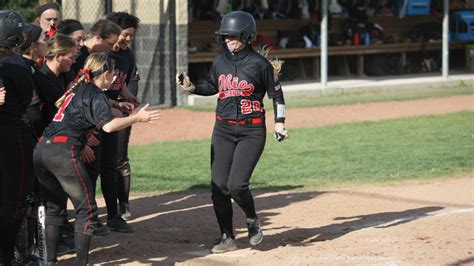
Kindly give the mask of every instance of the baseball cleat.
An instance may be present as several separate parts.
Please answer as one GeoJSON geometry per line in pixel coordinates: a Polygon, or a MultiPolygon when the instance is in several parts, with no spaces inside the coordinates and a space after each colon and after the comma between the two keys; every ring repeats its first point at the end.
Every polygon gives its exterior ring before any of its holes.
{"type": "Polygon", "coordinates": [[[236,250],[237,248],[235,241],[232,237],[228,237],[227,234],[223,233],[221,239],[220,239],[215,243],[211,250],[212,253],[222,253],[230,251],[236,250]]]}
{"type": "Polygon", "coordinates": [[[114,231],[126,233],[131,233],[134,231],[132,226],[128,224],[125,220],[122,219],[120,215],[117,216],[109,220],[107,220],[107,227],[112,231],[114,231]]]}
{"type": "Polygon", "coordinates": [[[263,235],[260,222],[258,218],[247,218],[246,221],[248,232],[249,241],[250,245],[255,246],[261,243],[263,239],[263,235]]]}

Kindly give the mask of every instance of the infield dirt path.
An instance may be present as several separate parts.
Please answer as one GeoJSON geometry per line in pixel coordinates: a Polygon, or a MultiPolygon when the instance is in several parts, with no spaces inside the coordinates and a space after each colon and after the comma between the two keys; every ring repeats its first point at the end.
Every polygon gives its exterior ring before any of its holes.
{"type": "MultiPolygon", "coordinates": [[[[272,266],[281,265],[453,265],[474,264],[474,177],[470,176],[426,181],[413,181],[381,186],[364,186],[332,188],[327,190],[309,191],[257,191],[255,201],[259,215],[263,222],[264,240],[255,250],[249,247],[242,211],[234,206],[234,221],[238,250],[223,254],[209,254],[208,249],[219,235],[218,227],[215,221],[209,193],[187,191],[134,198],[131,202],[134,219],[130,221],[137,232],[129,234],[113,232],[108,236],[93,238],[90,256],[91,262],[103,264],[156,265],[268,265],[272,266]]],[[[60,258],[68,265],[73,263],[72,255],[66,255],[60,258]]],[[[105,212],[103,202],[100,198],[101,212],[105,212]]]]}
{"type": "MultiPolygon", "coordinates": [[[[393,118],[415,116],[434,114],[440,114],[470,110],[474,111],[474,95],[468,95],[466,96],[456,96],[445,98],[439,98],[409,101],[372,103],[354,105],[291,109],[287,109],[287,121],[286,125],[289,129],[303,127],[320,127],[328,125],[352,122],[357,121],[373,121],[393,118]]],[[[162,111],[162,118],[157,121],[155,125],[147,124],[138,124],[133,127],[131,139],[131,144],[146,144],[158,141],[183,140],[193,140],[210,138],[215,119],[215,112],[198,112],[182,109],[166,109],[162,111]]],[[[267,129],[273,129],[273,113],[267,114],[267,129]]]]}
{"type": "MultiPolygon", "coordinates": [[[[109,236],[93,238],[90,257],[90,262],[103,264],[204,265],[428,265],[474,265],[474,173],[462,176],[420,181],[399,182],[376,186],[372,185],[342,187],[312,191],[285,190],[273,191],[255,191],[257,209],[262,220],[265,237],[263,243],[255,249],[249,248],[242,211],[234,205],[234,223],[239,250],[219,255],[211,254],[207,251],[219,234],[208,192],[187,191],[134,197],[130,202],[134,220],[129,221],[135,228],[136,233],[128,234],[112,232],[109,236]]],[[[288,128],[313,127],[357,121],[374,120],[474,110],[474,95],[401,102],[392,102],[288,110],[288,128]]],[[[163,110],[162,119],[155,125],[141,125],[133,127],[132,144],[144,144],[156,141],[201,139],[210,138],[214,119],[213,112],[195,112],[179,109],[163,110]]],[[[73,255],[65,255],[60,258],[66,265],[73,264],[73,255]]],[[[105,212],[103,199],[98,198],[103,220],[105,212]]],[[[271,129],[272,123],[269,118],[267,127],[271,129]]]]}

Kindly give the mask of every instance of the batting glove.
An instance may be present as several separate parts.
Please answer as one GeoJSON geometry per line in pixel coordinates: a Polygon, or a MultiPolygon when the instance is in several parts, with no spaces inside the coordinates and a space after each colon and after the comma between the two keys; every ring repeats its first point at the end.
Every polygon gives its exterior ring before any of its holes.
{"type": "Polygon", "coordinates": [[[178,74],[177,72],[176,79],[177,83],[186,91],[189,92],[193,92],[195,89],[195,87],[193,83],[191,82],[189,77],[186,72],[179,72],[178,74]]]}
{"type": "Polygon", "coordinates": [[[289,138],[288,132],[289,131],[285,128],[284,123],[275,123],[275,131],[274,135],[276,140],[279,142],[283,141],[284,140],[289,138]]]}

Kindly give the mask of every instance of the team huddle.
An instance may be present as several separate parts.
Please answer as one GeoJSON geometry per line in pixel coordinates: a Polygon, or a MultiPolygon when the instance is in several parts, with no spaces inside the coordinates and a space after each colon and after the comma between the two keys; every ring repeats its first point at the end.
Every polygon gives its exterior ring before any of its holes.
{"type": "MultiPolygon", "coordinates": [[[[0,234],[2,238],[0,249],[0,265],[25,264],[39,260],[42,264],[55,265],[59,254],[75,251],[77,265],[86,265],[89,261],[89,249],[92,236],[108,235],[111,231],[132,233],[135,229],[126,221],[132,217],[129,202],[131,171],[128,155],[128,146],[132,124],[157,120],[160,116],[160,110],[149,110],[148,104],[141,104],[137,96],[138,74],[132,50],[128,47],[139,25],[139,18],[125,12],[114,12],[97,21],[86,31],[80,21],[60,18],[60,6],[55,3],[47,3],[36,8],[36,21],[28,25],[19,12],[12,10],[0,10],[0,234]],[[107,211],[106,224],[99,218],[95,197],[97,179],[99,174],[107,211]],[[74,206],[75,222],[71,225],[67,211],[68,198],[74,206]]],[[[285,126],[285,102],[275,66],[252,48],[251,43],[256,34],[255,20],[249,13],[235,11],[224,16],[216,36],[223,49],[214,60],[207,80],[194,84],[185,72],[177,73],[177,83],[187,92],[202,95],[218,95],[215,127],[212,135],[211,160],[212,200],[221,235],[220,240],[211,247],[211,253],[221,253],[236,249],[232,223],[232,199],[241,207],[246,216],[250,244],[254,246],[262,242],[263,234],[249,187],[249,180],[265,146],[266,132],[263,98],[267,94],[274,101],[275,138],[280,142],[289,136],[285,126]]]]}

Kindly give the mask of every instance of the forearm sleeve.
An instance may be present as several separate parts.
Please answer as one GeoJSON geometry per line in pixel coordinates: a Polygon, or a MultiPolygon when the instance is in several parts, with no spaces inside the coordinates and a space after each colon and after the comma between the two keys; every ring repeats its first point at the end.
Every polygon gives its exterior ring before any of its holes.
{"type": "Polygon", "coordinates": [[[274,98],[273,99],[273,107],[274,111],[275,123],[284,123],[286,115],[284,114],[286,113],[285,108],[285,101],[282,93],[274,98]]]}

